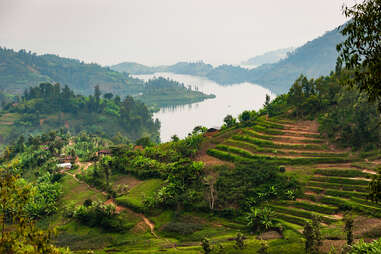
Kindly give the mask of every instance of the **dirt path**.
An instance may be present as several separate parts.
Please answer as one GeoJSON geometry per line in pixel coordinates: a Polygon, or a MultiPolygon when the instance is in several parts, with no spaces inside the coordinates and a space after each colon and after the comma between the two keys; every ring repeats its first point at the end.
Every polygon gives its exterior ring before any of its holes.
{"type": "MultiPolygon", "coordinates": [[[[158,237],[154,230],[154,225],[149,219],[144,216],[144,214],[134,212],[128,208],[123,206],[117,205],[113,199],[109,199],[103,203],[107,205],[109,204],[113,204],[114,205],[116,209],[116,213],[119,213],[125,210],[128,210],[133,213],[137,216],[141,218],[144,222],[150,229],[152,235],[159,239],[161,238],[159,237],[158,237]]],[[[77,182],[81,184],[83,184],[87,186],[87,188],[91,190],[102,194],[105,196],[106,196],[109,194],[92,187],[88,184],[85,182],[83,182],[77,178],[75,174],[72,174],[68,172],[63,172],[66,174],[72,177],[77,182]]],[[[87,166],[91,165],[91,163],[87,163],[87,166]]],[[[166,240],[166,241],[170,242],[167,240],[166,240]]]]}

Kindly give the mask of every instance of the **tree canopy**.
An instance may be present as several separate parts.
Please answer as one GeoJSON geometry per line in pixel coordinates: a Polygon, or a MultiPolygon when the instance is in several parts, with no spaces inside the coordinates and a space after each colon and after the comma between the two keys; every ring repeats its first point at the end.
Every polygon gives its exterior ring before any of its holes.
{"type": "Polygon", "coordinates": [[[344,42],[337,45],[337,49],[339,52],[338,64],[345,64],[345,68],[355,70],[353,79],[348,80],[347,84],[358,87],[361,91],[365,91],[368,95],[371,101],[377,101],[381,110],[381,0],[365,0],[360,4],[356,4],[352,7],[343,7],[343,14],[347,17],[352,19],[344,25],[341,33],[347,38],[344,42]]]}

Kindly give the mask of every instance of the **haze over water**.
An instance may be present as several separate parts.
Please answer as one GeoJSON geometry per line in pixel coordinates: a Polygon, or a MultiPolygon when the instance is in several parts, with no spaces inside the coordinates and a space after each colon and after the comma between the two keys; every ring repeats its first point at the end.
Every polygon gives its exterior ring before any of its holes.
{"type": "Polygon", "coordinates": [[[182,138],[192,131],[195,126],[201,125],[209,128],[214,127],[220,127],[223,123],[224,117],[229,114],[236,117],[245,110],[258,110],[264,105],[266,93],[273,98],[276,96],[267,89],[255,84],[244,82],[246,83],[235,84],[227,86],[220,85],[215,82],[202,77],[169,73],[156,73],[147,75],[133,75],[134,77],[147,80],[157,77],[165,77],[183,83],[186,87],[190,86],[194,87],[197,86],[199,91],[209,94],[215,94],[216,98],[212,99],[208,99],[201,102],[178,106],[161,108],[160,111],[154,114],[154,118],[160,119],[161,124],[160,137],[162,142],[169,141],[171,136],[176,135],[182,138]]]}

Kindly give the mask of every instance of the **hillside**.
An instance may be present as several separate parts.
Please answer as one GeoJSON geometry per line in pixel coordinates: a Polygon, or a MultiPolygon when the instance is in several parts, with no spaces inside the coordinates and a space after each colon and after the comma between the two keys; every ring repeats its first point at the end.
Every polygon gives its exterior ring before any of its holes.
{"type": "Polygon", "coordinates": [[[201,101],[206,99],[215,98],[215,95],[211,94],[207,95],[199,91],[194,90],[190,87],[185,87],[185,85],[181,83],[171,80],[160,77],[156,79],[150,80],[144,84],[144,92],[134,97],[135,99],[143,102],[148,105],[152,106],[156,108],[173,105],[180,105],[192,103],[201,101]]]}
{"type": "Polygon", "coordinates": [[[111,138],[118,142],[132,141],[148,135],[154,140],[158,141],[160,122],[152,120],[152,114],[143,103],[136,101],[131,97],[127,97],[123,100],[118,96],[113,97],[113,94],[106,94],[102,99],[100,91],[96,89],[94,95],[87,97],[76,95],[66,85],[63,89],[57,84],[43,83],[39,86],[26,90],[20,102],[7,104],[0,113],[1,144],[7,144],[16,140],[20,134],[26,137],[31,134],[45,133],[62,128],[68,130],[72,133],[77,133],[84,131],[104,137],[111,138]]]}
{"type": "Polygon", "coordinates": [[[130,96],[145,95],[140,98],[150,106],[157,107],[163,105],[171,105],[184,104],[203,100],[211,97],[200,92],[191,90],[186,88],[182,85],[166,79],[155,82],[148,82],[148,84],[141,80],[133,78],[126,74],[118,72],[96,64],[87,64],[78,60],[60,57],[55,55],[40,55],[22,50],[16,52],[10,49],[0,48],[0,91],[5,94],[21,95],[26,88],[33,87],[45,82],[58,83],[66,85],[77,94],[88,95],[92,94],[95,86],[99,86],[103,94],[110,93],[117,94],[121,97],[130,96]],[[153,85],[160,83],[160,89],[157,87],[155,96],[153,96],[151,89],[153,85]]]}
{"type": "MultiPolygon", "coordinates": [[[[184,139],[173,138],[169,143],[155,144],[146,138],[138,140],[135,145],[126,144],[126,140],[85,132],[75,135],[65,129],[19,139],[5,150],[0,159],[4,172],[18,172],[24,180],[33,184],[37,199],[26,200],[26,216],[33,218],[43,225],[57,226],[58,234],[54,241],[56,245],[69,248],[76,253],[85,253],[90,249],[98,253],[154,253],[164,251],[171,253],[201,253],[201,243],[223,253],[254,253],[266,245],[269,253],[305,253],[304,231],[311,224],[318,230],[322,245],[317,246],[321,252],[328,253],[333,247],[337,250],[344,246],[347,235],[344,225],[350,216],[353,220],[353,236],[356,242],[362,239],[370,241],[381,237],[381,211],[379,191],[369,187],[379,184],[381,168],[381,131],[378,126],[381,120],[376,106],[363,98],[363,94],[342,88],[337,81],[347,79],[352,73],[343,70],[330,76],[308,80],[302,76],[295,81],[289,92],[271,101],[267,100],[261,111],[243,111],[237,120],[227,115],[220,130],[211,130],[198,126],[184,139]],[[71,167],[65,168],[62,162],[71,163],[71,167]]],[[[92,97],[75,96],[65,87],[58,96],[59,87],[46,84],[30,90],[24,96],[23,101],[16,105],[9,105],[9,114],[25,111],[41,116],[51,110],[72,111],[80,105],[105,117],[111,113],[120,113],[120,118],[111,118],[113,124],[124,119],[123,114],[131,116],[124,124],[141,122],[141,117],[134,118],[131,109],[144,110],[129,97],[117,111],[110,98],[101,99],[97,90],[92,97]]],[[[24,126],[30,125],[24,119],[24,126]]]]}
{"type": "Polygon", "coordinates": [[[241,64],[243,65],[247,65],[258,66],[264,64],[270,64],[275,63],[282,59],[287,57],[287,54],[292,52],[295,48],[291,47],[290,48],[280,49],[267,52],[261,55],[256,56],[248,59],[248,60],[242,62],[241,64]]]}
{"type": "Polygon", "coordinates": [[[328,75],[330,72],[335,70],[336,61],[338,54],[336,51],[336,45],[344,40],[344,38],[336,28],[315,39],[306,43],[302,46],[297,48],[285,58],[278,62],[270,65],[264,65],[249,71],[249,81],[260,84],[279,94],[287,92],[296,78],[302,74],[311,78],[317,78],[324,75],[328,75]]]}
{"type": "Polygon", "coordinates": [[[330,72],[335,70],[336,60],[338,55],[336,51],[336,45],[340,42],[344,40],[338,29],[334,29],[317,38],[310,41],[302,46],[297,48],[283,59],[278,62],[271,64],[264,64],[254,69],[250,70],[236,66],[230,65],[221,65],[213,68],[211,65],[201,62],[195,63],[179,63],[169,66],[150,67],[132,63],[128,63],[112,66],[109,68],[116,70],[132,74],[145,74],[157,72],[171,72],[179,74],[186,74],[199,76],[203,76],[220,84],[225,85],[244,82],[250,82],[262,85],[277,94],[281,94],[287,92],[293,82],[302,74],[311,78],[317,78],[323,75],[328,75],[330,72]]]}

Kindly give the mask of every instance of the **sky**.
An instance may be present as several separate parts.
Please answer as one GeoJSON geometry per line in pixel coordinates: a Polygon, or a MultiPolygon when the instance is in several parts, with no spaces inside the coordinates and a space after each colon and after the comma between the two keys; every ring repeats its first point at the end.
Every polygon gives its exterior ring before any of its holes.
{"type": "Polygon", "coordinates": [[[343,4],[351,5],[355,0],[218,0],[0,0],[0,46],[18,50],[23,49],[41,54],[48,53],[82,60],[89,63],[94,62],[104,65],[111,65],[126,61],[150,65],[173,64],[179,61],[203,61],[214,65],[223,64],[237,64],[251,57],[276,49],[302,45],[307,42],[344,23],[347,19],[342,15],[341,8],[343,4]]]}

